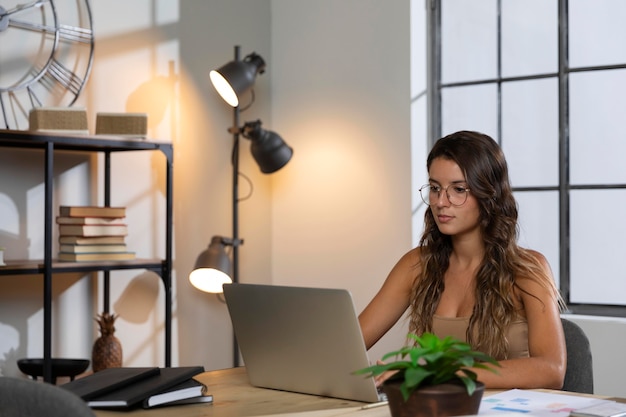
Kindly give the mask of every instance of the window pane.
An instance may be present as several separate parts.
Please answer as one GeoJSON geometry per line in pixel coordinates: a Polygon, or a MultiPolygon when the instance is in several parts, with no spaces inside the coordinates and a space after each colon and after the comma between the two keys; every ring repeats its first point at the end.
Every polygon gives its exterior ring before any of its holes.
{"type": "Polygon", "coordinates": [[[626,203],[626,190],[576,190],[571,192],[570,200],[571,214],[571,301],[578,303],[590,303],[610,305],[626,305],[626,271],[624,267],[624,259],[626,248],[623,237],[626,233],[626,218],[618,214],[619,210],[611,209],[607,217],[607,206],[614,207],[624,207],[626,203]]]}
{"type": "Polygon", "coordinates": [[[495,83],[474,86],[449,88],[443,89],[441,93],[442,109],[442,133],[443,135],[460,130],[473,130],[482,132],[491,136],[496,140],[498,111],[497,108],[497,92],[495,83]]]}
{"type": "Polygon", "coordinates": [[[618,64],[626,62],[626,48],[624,48],[624,39],[626,39],[626,25],[624,25],[624,16],[626,16],[626,3],[622,0],[569,0],[569,61],[571,67],[579,67],[618,64]]]}
{"type": "Polygon", "coordinates": [[[502,0],[502,77],[547,73],[554,73],[558,71],[558,5],[556,0],[502,0]]]}
{"type": "Polygon", "coordinates": [[[484,79],[494,79],[497,75],[497,13],[496,0],[443,0],[441,4],[442,10],[441,14],[442,18],[441,42],[442,58],[441,69],[443,83],[484,79]]]}
{"type": "Polygon", "coordinates": [[[554,191],[545,191],[541,192],[516,192],[515,197],[518,203],[519,209],[519,219],[520,231],[519,242],[520,246],[538,251],[544,255],[550,264],[554,277],[556,283],[558,284],[560,271],[559,262],[559,233],[558,192],[554,191]]]}
{"type": "Polygon", "coordinates": [[[626,84],[626,70],[609,70],[570,74],[570,179],[573,184],[594,184],[605,183],[609,184],[626,183],[626,171],[624,167],[626,144],[622,122],[626,105],[626,96],[623,92],[623,88],[626,84]]]}
{"type": "Polygon", "coordinates": [[[558,144],[559,140],[558,123],[558,80],[555,78],[503,83],[502,90],[502,146],[508,161],[511,181],[514,186],[553,186],[558,184],[558,144]]]}

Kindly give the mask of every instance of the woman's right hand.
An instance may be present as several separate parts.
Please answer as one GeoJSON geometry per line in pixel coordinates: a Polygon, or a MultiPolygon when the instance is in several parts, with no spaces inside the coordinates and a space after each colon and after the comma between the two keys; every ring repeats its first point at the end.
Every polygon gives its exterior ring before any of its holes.
{"type": "MultiPolygon", "coordinates": [[[[397,372],[399,371],[395,370],[393,371],[388,371],[382,374],[378,375],[374,377],[375,384],[376,388],[382,386],[383,382],[388,379],[397,372]]],[[[378,360],[377,363],[379,365],[383,365],[386,363],[385,362],[378,360]]]]}

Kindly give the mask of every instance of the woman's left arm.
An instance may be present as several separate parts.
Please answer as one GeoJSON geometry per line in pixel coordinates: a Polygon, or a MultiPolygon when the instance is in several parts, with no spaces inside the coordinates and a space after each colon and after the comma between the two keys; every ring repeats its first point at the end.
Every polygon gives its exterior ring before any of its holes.
{"type": "MultiPolygon", "coordinates": [[[[501,366],[496,373],[477,369],[478,380],[486,384],[487,388],[510,389],[514,388],[529,389],[535,388],[562,389],[566,366],[566,349],[558,302],[550,289],[531,279],[521,277],[517,282],[528,323],[528,335],[529,357],[499,361],[501,366]]],[[[537,254],[537,258],[546,272],[548,278],[552,279],[549,266],[543,255],[537,254]]]]}

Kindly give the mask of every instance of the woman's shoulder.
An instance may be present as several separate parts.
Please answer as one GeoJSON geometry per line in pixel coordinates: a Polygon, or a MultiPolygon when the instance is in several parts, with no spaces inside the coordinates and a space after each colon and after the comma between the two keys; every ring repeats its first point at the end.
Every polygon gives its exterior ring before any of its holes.
{"type": "Polygon", "coordinates": [[[547,259],[541,252],[531,249],[521,249],[521,265],[523,266],[522,271],[518,272],[515,283],[523,289],[528,290],[538,286],[548,290],[553,291],[555,286],[554,280],[551,268],[547,259]]]}
{"type": "Polygon", "coordinates": [[[549,271],[551,270],[549,263],[546,257],[540,252],[536,250],[532,249],[524,248],[519,248],[522,255],[522,260],[531,264],[533,264],[537,267],[549,271]]]}
{"type": "Polygon", "coordinates": [[[392,270],[392,275],[398,276],[409,277],[413,280],[419,273],[421,269],[421,249],[417,247],[410,250],[401,256],[392,270]]]}
{"type": "Polygon", "coordinates": [[[399,262],[406,263],[412,265],[416,267],[421,264],[421,254],[422,250],[419,246],[411,249],[407,252],[401,257],[399,262]]]}

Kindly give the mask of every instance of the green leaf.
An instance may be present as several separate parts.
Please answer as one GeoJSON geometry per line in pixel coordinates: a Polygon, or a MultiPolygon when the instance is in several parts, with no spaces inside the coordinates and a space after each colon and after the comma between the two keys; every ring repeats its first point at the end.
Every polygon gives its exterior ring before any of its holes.
{"type": "Polygon", "coordinates": [[[419,386],[422,381],[426,378],[433,374],[433,372],[428,371],[422,368],[407,368],[404,374],[405,383],[408,387],[413,388],[419,386]]]}
{"type": "Polygon", "coordinates": [[[467,393],[471,396],[474,392],[476,388],[476,383],[474,379],[462,376],[460,378],[466,387],[467,393]]]}

